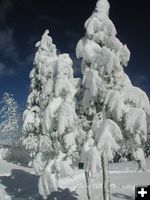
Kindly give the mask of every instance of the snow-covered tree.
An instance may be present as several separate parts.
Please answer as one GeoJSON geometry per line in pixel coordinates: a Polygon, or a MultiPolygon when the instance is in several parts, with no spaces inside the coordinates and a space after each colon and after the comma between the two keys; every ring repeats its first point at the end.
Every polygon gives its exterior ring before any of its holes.
{"type": "MultiPolygon", "coordinates": [[[[100,115],[96,115],[93,120],[92,127],[91,125],[91,130],[89,130],[88,134],[82,149],[81,156],[81,161],[84,163],[85,167],[85,174],[88,180],[90,177],[95,178],[100,169],[100,162],[103,174],[103,197],[105,200],[109,200],[110,198],[110,183],[109,176],[108,161],[112,161],[114,152],[118,151],[120,147],[118,143],[122,138],[122,134],[120,129],[119,127],[113,120],[109,119],[104,119],[104,116],[100,115]]],[[[90,189],[88,185],[88,192],[89,200],[91,200],[90,189]]],[[[86,182],[89,184],[89,181],[86,182]]]]}
{"type": "Polygon", "coordinates": [[[109,174],[108,161],[112,161],[114,153],[118,151],[120,147],[118,144],[118,141],[122,140],[122,134],[120,128],[113,120],[109,119],[104,119],[100,117],[100,119],[96,118],[98,117],[96,116],[93,121],[92,128],[94,135],[95,144],[97,148],[98,152],[101,156],[101,161],[103,176],[103,196],[105,200],[110,199],[110,185],[109,174]]]}
{"type": "MultiPolygon", "coordinates": [[[[77,43],[76,52],[77,58],[82,58],[81,69],[83,76],[82,84],[83,86],[83,96],[80,109],[82,122],[84,130],[91,130],[95,119],[101,116],[102,120],[102,126],[106,127],[98,130],[103,132],[97,136],[95,129],[93,130],[94,134],[92,138],[99,152],[107,152],[112,160],[114,150],[118,150],[118,146],[114,139],[115,138],[114,129],[124,136],[120,144],[123,151],[131,152],[134,157],[134,159],[138,161],[140,167],[144,169],[145,162],[142,147],[146,139],[147,133],[147,116],[150,115],[150,107],[149,100],[145,92],[138,88],[133,86],[128,76],[124,71],[124,67],[126,67],[130,58],[130,52],[125,44],[124,46],[116,36],[117,32],[113,23],[109,18],[109,12],[110,6],[108,0],[98,0],[95,10],[93,13],[85,23],[86,35],[77,43]],[[109,124],[105,126],[104,124],[109,124]]],[[[93,127],[99,126],[98,123],[93,127]]],[[[104,198],[108,200],[108,197],[104,198]]]]}
{"type": "Polygon", "coordinates": [[[39,136],[38,141],[37,150],[38,152],[33,162],[33,166],[37,174],[40,175],[39,184],[39,191],[45,200],[51,192],[57,190],[59,183],[58,181],[60,177],[69,176],[73,176],[73,171],[71,167],[72,163],[76,161],[79,157],[79,153],[81,149],[84,133],[81,128],[80,121],[76,113],[75,106],[75,96],[78,89],[78,85],[79,79],[73,78],[72,61],[68,54],[63,54],[57,55],[55,46],[52,42],[52,38],[48,35],[49,31],[45,31],[40,42],[36,44],[39,48],[36,54],[34,62],[37,69],[30,73],[31,81],[31,86],[33,81],[39,84],[34,86],[31,91],[33,91],[33,96],[31,92],[27,100],[30,104],[24,114],[24,130],[29,131],[33,135],[39,136]],[[37,82],[36,76],[39,78],[37,82]]]}
{"type": "Polygon", "coordinates": [[[37,42],[35,46],[39,49],[38,50],[35,56],[33,64],[33,68],[31,72],[30,73],[30,79],[31,81],[29,95],[27,101],[27,108],[24,112],[23,117],[24,122],[23,126],[23,130],[25,137],[24,141],[23,142],[27,149],[28,149],[35,154],[38,150],[39,140],[40,142],[40,136],[43,134],[42,131],[41,119],[43,115],[43,111],[47,105],[52,91],[53,83],[52,78],[48,78],[50,80],[46,83],[47,77],[53,77],[52,71],[47,71],[49,70],[53,70],[54,63],[52,62],[57,58],[56,55],[56,48],[54,44],[53,45],[52,40],[48,35],[48,30],[47,32],[46,30],[41,39],[41,41],[37,42]],[[51,66],[49,67],[46,66],[51,66]]]}
{"type": "Polygon", "coordinates": [[[0,116],[1,120],[0,127],[0,134],[10,138],[13,143],[14,138],[18,137],[19,120],[18,105],[18,104],[14,98],[13,95],[6,92],[3,95],[2,99],[0,103],[1,108],[0,109],[0,116]]]}
{"type": "Polygon", "coordinates": [[[132,151],[132,153],[146,140],[147,130],[147,123],[146,118],[150,113],[150,109],[149,100],[145,92],[138,88],[133,86],[127,75],[125,74],[124,69],[127,65],[130,57],[130,53],[126,45],[123,45],[116,36],[117,33],[113,23],[109,18],[109,4],[107,0],[99,0],[97,3],[96,8],[91,17],[85,22],[85,26],[86,32],[85,36],[78,42],[76,50],[76,54],[78,58],[82,58],[82,66],[84,92],[81,105],[81,109],[82,113],[85,113],[90,122],[91,117],[100,112],[105,112],[105,118],[109,118],[116,122],[121,128],[124,140],[123,144],[125,144],[127,149],[132,151]]]}

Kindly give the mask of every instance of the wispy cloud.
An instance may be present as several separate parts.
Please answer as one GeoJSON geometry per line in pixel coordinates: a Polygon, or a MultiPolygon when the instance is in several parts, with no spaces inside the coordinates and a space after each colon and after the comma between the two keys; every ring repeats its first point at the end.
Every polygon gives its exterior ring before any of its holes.
{"type": "Polygon", "coordinates": [[[5,64],[0,62],[0,76],[11,76],[16,74],[16,73],[15,69],[12,68],[8,68],[5,64]]]}
{"type": "Polygon", "coordinates": [[[136,74],[134,78],[133,79],[134,84],[138,86],[142,86],[146,84],[148,84],[149,80],[148,76],[141,74],[136,74]]]}
{"type": "Polygon", "coordinates": [[[13,31],[14,33],[13,29],[7,28],[3,30],[0,30],[0,48],[2,52],[3,57],[5,57],[6,58],[11,56],[14,59],[12,60],[17,60],[18,58],[16,51],[15,40],[13,38],[13,31]]]}
{"type": "Polygon", "coordinates": [[[19,51],[17,48],[16,40],[14,38],[14,29],[9,27],[8,25],[7,18],[8,20],[8,15],[12,10],[14,7],[14,1],[12,0],[1,0],[0,3],[0,24],[2,25],[0,28],[0,53],[1,51],[0,58],[0,76],[11,76],[18,75],[22,70],[24,61],[20,61],[22,60],[19,58],[19,51]]]}
{"type": "Polygon", "coordinates": [[[9,76],[18,75],[22,70],[23,61],[20,60],[19,56],[19,52],[16,46],[16,42],[13,36],[14,30],[9,28],[5,28],[7,29],[0,30],[0,52],[1,50],[0,59],[0,76],[9,76]]]}

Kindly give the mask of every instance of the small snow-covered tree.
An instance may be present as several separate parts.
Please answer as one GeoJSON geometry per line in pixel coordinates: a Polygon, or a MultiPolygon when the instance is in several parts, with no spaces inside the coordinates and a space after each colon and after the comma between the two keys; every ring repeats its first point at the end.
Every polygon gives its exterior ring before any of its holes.
{"type": "Polygon", "coordinates": [[[31,81],[31,85],[33,81],[37,75],[39,84],[33,87],[34,95],[30,96],[33,97],[34,104],[33,104],[25,111],[24,126],[25,131],[29,124],[29,131],[34,135],[38,136],[37,154],[33,162],[33,166],[37,174],[40,175],[39,184],[39,191],[45,200],[49,194],[53,191],[57,190],[59,184],[58,182],[60,177],[69,176],[73,176],[73,171],[71,167],[72,163],[76,161],[79,157],[79,153],[81,148],[82,142],[82,137],[84,137],[84,133],[81,128],[80,122],[75,109],[75,95],[78,89],[78,85],[79,79],[73,78],[72,61],[68,54],[63,54],[57,55],[55,46],[52,42],[52,38],[48,35],[49,31],[45,31],[42,37],[41,41],[36,44],[39,48],[36,54],[34,62],[37,69],[36,74],[34,71],[31,81]],[[29,113],[29,118],[27,117],[26,112],[29,113]],[[34,100],[37,99],[37,102],[34,100]]]}
{"type": "Polygon", "coordinates": [[[3,95],[2,99],[0,103],[1,107],[0,112],[1,123],[0,124],[0,134],[5,136],[11,139],[11,142],[13,142],[14,138],[18,137],[19,120],[18,105],[18,104],[14,98],[13,95],[6,92],[3,95]]]}
{"type": "Polygon", "coordinates": [[[103,196],[104,200],[109,200],[110,198],[110,183],[109,174],[108,161],[112,161],[114,153],[118,151],[120,147],[117,142],[121,140],[122,140],[122,134],[120,128],[113,120],[109,119],[97,119],[97,116],[93,121],[92,129],[94,134],[95,144],[97,148],[98,152],[101,156],[101,161],[103,176],[103,196]]]}
{"type": "MultiPolygon", "coordinates": [[[[84,162],[85,168],[85,174],[88,180],[90,177],[95,178],[100,169],[100,162],[103,174],[103,196],[104,200],[109,200],[110,198],[110,185],[109,174],[108,161],[111,161],[113,158],[114,152],[118,151],[120,147],[118,143],[122,138],[122,134],[120,129],[118,125],[112,120],[110,119],[106,119],[101,115],[96,115],[93,120],[93,122],[90,130],[89,131],[81,152],[81,161],[84,162]]],[[[87,186],[88,188],[88,199],[91,200],[91,194],[89,186],[87,186]]],[[[89,181],[86,182],[89,184],[89,181]]]]}
{"type": "MultiPolygon", "coordinates": [[[[116,131],[120,129],[123,136],[123,138],[120,143],[121,149],[122,150],[132,154],[134,158],[138,162],[140,167],[144,169],[145,162],[142,147],[146,139],[147,133],[147,116],[150,115],[150,107],[149,100],[145,92],[138,88],[133,86],[129,78],[124,71],[124,67],[126,67],[130,58],[130,52],[125,44],[124,46],[116,36],[117,32],[113,23],[109,18],[109,10],[110,6],[108,0],[98,0],[95,10],[93,13],[85,23],[86,35],[77,43],[76,52],[77,58],[82,58],[81,69],[83,76],[82,84],[83,86],[83,95],[80,108],[81,118],[84,130],[90,130],[95,117],[102,116],[102,124],[109,120],[114,124],[114,122],[116,131]]],[[[102,131],[101,137],[95,135],[93,139],[97,146],[97,150],[102,149],[103,150],[98,152],[108,152],[112,160],[112,144],[114,144],[114,150],[118,150],[117,144],[113,138],[114,129],[110,125],[109,131],[98,129],[102,131]],[[107,137],[109,146],[105,145],[107,137]],[[99,147],[99,143],[102,139],[104,140],[99,147]]],[[[106,130],[109,126],[106,125],[106,130]]],[[[104,199],[108,199],[108,195],[107,197],[104,199]]]]}

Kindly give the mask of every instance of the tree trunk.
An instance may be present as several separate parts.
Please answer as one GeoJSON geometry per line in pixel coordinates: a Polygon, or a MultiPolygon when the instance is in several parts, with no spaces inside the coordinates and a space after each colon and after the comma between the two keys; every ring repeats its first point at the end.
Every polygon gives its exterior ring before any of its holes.
{"type": "Polygon", "coordinates": [[[141,161],[137,160],[136,163],[137,161],[138,167],[137,171],[138,171],[142,170],[144,173],[145,170],[143,166],[141,161]]]}
{"type": "Polygon", "coordinates": [[[110,194],[110,180],[109,173],[108,164],[108,160],[106,156],[106,154],[104,151],[101,157],[102,172],[103,174],[103,200],[109,200],[111,199],[110,194]]]}
{"type": "Polygon", "coordinates": [[[92,200],[90,186],[89,177],[89,173],[85,171],[86,184],[87,190],[87,194],[88,200],[92,200]]]}

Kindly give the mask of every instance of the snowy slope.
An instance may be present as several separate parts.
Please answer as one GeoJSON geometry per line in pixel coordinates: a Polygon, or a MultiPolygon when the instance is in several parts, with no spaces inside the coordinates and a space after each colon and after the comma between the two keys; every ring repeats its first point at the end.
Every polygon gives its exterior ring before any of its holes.
{"type": "MultiPolygon", "coordinates": [[[[42,197],[38,194],[38,190],[37,186],[38,182],[38,177],[34,175],[33,169],[20,166],[1,160],[0,163],[0,200],[42,200],[42,197]]],[[[112,200],[126,199],[130,200],[134,199],[134,185],[145,185],[150,184],[150,158],[147,162],[148,169],[147,172],[136,172],[136,165],[132,162],[119,163],[111,164],[110,167],[111,188],[112,196],[112,200]]],[[[83,171],[76,170],[76,176],[72,179],[67,178],[59,182],[61,188],[69,188],[67,189],[61,189],[57,192],[54,192],[47,200],[53,200],[57,197],[57,200],[73,200],[78,199],[83,200],[87,200],[85,182],[84,174],[83,171]]],[[[102,179],[101,175],[96,178],[96,180],[92,181],[91,186],[93,196],[93,200],[99,200],[102,195],[102,179]]]]}

